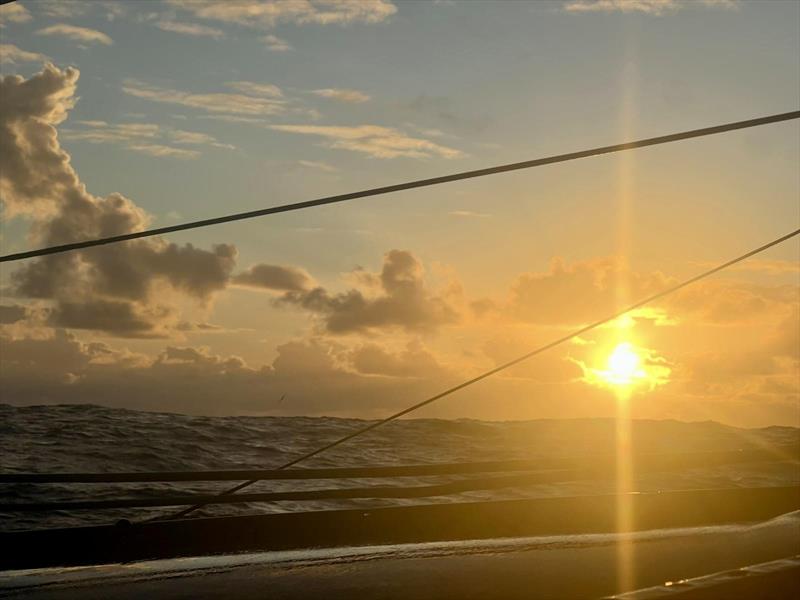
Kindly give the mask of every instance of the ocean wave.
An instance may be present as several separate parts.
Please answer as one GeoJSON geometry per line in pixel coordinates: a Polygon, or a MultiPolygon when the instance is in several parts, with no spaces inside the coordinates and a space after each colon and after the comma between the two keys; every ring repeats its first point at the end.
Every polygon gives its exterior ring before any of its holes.
{"type": "MultiPolygon", "coordinates": [[[[143,412],[92,405],[16,406],[0,404],[0,471],[5,472],[73,472],[164,471],[273,468],[367,424],[364,420],[327,417],[213,417],[143,412]]],[[[550,458],[613,453],[616,423],[610,419],[590,419],[489,422],[471,420],[410,419],[391,423],[303,463],[307,467],[366,466],[550,458]]],[[[797,428],[740,429],[713,422],[645,421],[632,422],[632,446],[639,452],[655,453],[727,450],[798,443],[800,433],[797,428]]],[[[635,484],[638,490],[678,489],[796,484],[799,477],[797,463],[741,464],[637,475],[635,484]]],[[[231,482],[195,482],[189,483],[0,485],[0,500],[5,503],[149,496],[217,492],[231,486],[231,482]]],[[[49,515],[0,513],[0,530],[107,523],[120,518],[145,518],[170,511],[161,508],[143,510],[63,511],[49,515]]],[[[478,490],[423,500],[428,503],[614,492],[614,481],[589,480],[524,486],[502,490],[478,490]]],[[[420,503],[410,499],[361,499],[355,500],[242,504],[204,507],[197,516],[351,507],[375,507],[420,503]]],[[[248,491],[281,491],[366,485],[364,480],[328,481],[273,481],[256,483],[248,491]]],[[[402,478],[402,485],[413,486],[455,479],[451,478],[402,478]]],[[[400,480],[382,480],[381,485],[401,484],[400,480]]]]}

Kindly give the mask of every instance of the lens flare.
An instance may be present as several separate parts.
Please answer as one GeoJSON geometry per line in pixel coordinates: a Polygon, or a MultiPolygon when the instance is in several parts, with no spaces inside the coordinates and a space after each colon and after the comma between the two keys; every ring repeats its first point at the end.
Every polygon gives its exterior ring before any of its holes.
{"type": "Polygon", "coordinates": [[[635,392],[652,390],[669,382],[671,373],[671,369],[668,362],[654,351],[634,344],[628,341],[620,341],[612,348],[604,352],[599,348],[600,354],[596,357],[599,368],[595,368],[583,363],[584,376],[583,380],[591,385],[612,390],[617,394],[625,392],[626,397],[635,392]]]}
{"type": "Polygon", "coordinates": [[[622,342],[617,345],[608,358],[607,365],[607,369],[599,372],[599,375],[609,383],[616,385],[628,386],[648,377],[642,366],[642,360],[631,343],[627,342],[622,342]]]}

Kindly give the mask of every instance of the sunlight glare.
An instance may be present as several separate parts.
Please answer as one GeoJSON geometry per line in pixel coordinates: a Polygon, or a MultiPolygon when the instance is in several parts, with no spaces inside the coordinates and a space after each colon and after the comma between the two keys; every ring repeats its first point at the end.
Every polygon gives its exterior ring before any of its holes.
{"type": "Polygon", "coordinates": [[[647,377],[647,375],[642,367],[642,360],[630,342],[621,342],[614,349],[608,359],[607,365],[607,369],[599,372],[599,375],[610,384],[627,386],[647,377]]]}

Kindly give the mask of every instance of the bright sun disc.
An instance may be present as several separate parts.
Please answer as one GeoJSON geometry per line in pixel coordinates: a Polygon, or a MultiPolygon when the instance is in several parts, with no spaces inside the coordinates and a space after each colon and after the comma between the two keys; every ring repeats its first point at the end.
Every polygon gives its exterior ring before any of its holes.
{"type": "Polygon", "coordinates": [[[631,344],[626,341],[617,345],[609,356],[607,363],[607,369],[599,372],[599,375],[607,382],[611,384],[624,386],[633,384],[638,380],[646,378],[647,376],[641,365],[641,360],[631,344]]]}

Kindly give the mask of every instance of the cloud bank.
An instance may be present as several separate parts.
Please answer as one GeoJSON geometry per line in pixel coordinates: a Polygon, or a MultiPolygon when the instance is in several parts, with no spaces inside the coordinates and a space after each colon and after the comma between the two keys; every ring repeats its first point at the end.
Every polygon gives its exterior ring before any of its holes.
{"type": "Polygon", "coordinates": [[[345,25],[359,23],[373,24],[384,21],[396,13],[397,9],[389,0],[297,0],[290,2],[279,0],[230,0],[226,2],[219,2],[212,0],[169,0],[169,4],[198,18],[233,24],[253,28],[270,29],[282,23],[326,25],[345,25]]]}
{"type": "MultiPolygon", "coordinates": [[[[180,298],[187,297],[200,306],[209,306],[215,293],[224,288],[234,267],[237,253],[234,245],[220,244],[207,251],[188,244],[183,246],[152,238],[97,249],[45,257],[26,263],[11,274],[13,290],[19,296],[46,301],[50,308],[48,322],[53,326],[102,331],[114,335],[134,337],[166,336],[178,321],[180,298]]],[[[61,70],[49,64],[28,79],[13,75],[0,78],[0,151],[4,158],[4,167],[0,172],[0,190],[7,217],[24,215],[33,221],[32,234],[39,245],[54,245],[142,230],[148,226],[150,217],[122,194],[114,193],[102,198],[89,193],[70,164],[70,156],[60,147],[56,126],[63,121],[74,102],[79,72],[72,68],[61,70]]],[[[111,136],[130,134],[128,129],[109,131],[111,136]]],[[[149,130],[137,132],[146,136],[149,130]]]]}

